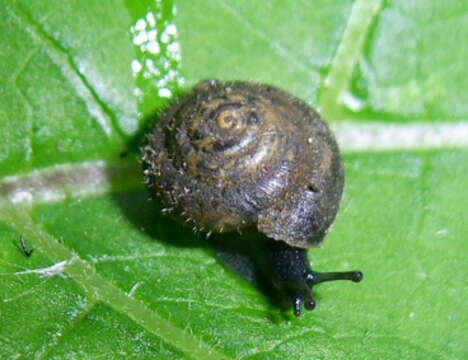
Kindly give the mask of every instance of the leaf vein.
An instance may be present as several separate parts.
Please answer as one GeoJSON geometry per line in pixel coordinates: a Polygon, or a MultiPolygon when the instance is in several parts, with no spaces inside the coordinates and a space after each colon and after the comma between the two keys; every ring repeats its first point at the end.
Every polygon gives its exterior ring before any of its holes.
{"type": "Polygon", "coordinates": [[[23,22],[30,37],[44,44],[44,48],[50,58],[58,67],[64,76],[70,83],[78,95],[85,103],[91,115],[93,115],[100,126],[107,136],[111,136],[112,130],[121,129],[116,124],[116,120],[115,116],[102,99],[98,95],[85,76],[78,68],[75,63],[73,58],[61,44],[44,30],[41,25],[34,20],[25,10],[15,3],[12,11],[16,16],[19,21],[23,22]]]}
{"type": "Polygon", "coordinates": [[[322,84],[322,95],[319,101],[323,107],[323,113],[330,119],[338,120],[344,118],[336,102],[343,105],[345,96],[356,64],[361,56],[362,49],[373,24],[380,13],[383,0],[357,0],[353,5],[348,22],[343,34],[341,42],[337,49],[331,64],[329,71],[322,84]]]}
{"type": "Polygon", "coordinates": [[[28,237],[36,237],[35,248],[47,255],[55,263],[74,257],[78,259],[67,267],[64,273],[83,288],[88,297],[93,301],[100,301],[107,304],[116,311],[125,314],[140,326],[175,347],[197,359],[229,359],[223,354],[218,352],[211,346],[207,344],[201,339],[188,333],[160,315],[142,302],[128,296],[123,289],[117,287],[104,277],[100,275],[90,263],[80,258],[70,249],[58,241],[55,237],[40,226],[35,224],[25,209],[13,206],[5,206],[0,209],[0,217],[17,228],[22,229],[21,233],[28,237]]]}
{"type": "Polygon", "coordinates": [[[316,75],[316,71],[313,71],[314,67],[313,65],[309,65],[299,60],[301,57],[296,56],[288,49],[278,42],[273,39],[267,34],[256,27],[236,10],[233,6],[229,4],[224,0],[216,0],[219,4],[221,6],[244,25],[251,33],[259,38],[268,42],[273,50],[279,55],[284,58],[285,58],[292,64],[298,68],[310,74],[316,75]]]}

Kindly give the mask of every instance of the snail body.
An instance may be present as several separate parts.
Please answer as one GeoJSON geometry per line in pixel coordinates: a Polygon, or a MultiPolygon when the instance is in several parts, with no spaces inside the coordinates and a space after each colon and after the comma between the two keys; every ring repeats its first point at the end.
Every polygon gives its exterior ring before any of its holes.
{"type": "Polygon", "coordinates": [[[335,139],[327,125],[314,110],[298,98],[272,86],[243,82],[224,82],[209,80],[199,84],[191,94],[177,102],[165,113],[147,138],[148,142],[143,151],[144,178],[150,190],[174,216],[184,223],[192,223],[196,229],[210,233],[224,233],[254,228],[266,237],[278,241],[268,252],[274,284],[294,307],[296,315],[300,315],[303,303],[308,310],[316,307],[312,295],[312,286],[323,281],[338,279],[361,280],[362,274],[358,272],[322,274],[311,271],[307,256],[307,249],[322,242],[337,214],[344,186],[344,171],[341,156],[335,139]]]}

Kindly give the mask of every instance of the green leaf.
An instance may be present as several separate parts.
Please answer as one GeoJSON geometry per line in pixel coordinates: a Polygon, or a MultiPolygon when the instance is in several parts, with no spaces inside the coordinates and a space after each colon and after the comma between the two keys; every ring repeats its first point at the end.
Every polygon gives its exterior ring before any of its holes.
{"type": "Polygon", "coordinates": [[[8,359],[119,358],[218,359],[405,358],[465,359],[468,355],[467,254],[468,156],[467,39],[467,4],[454,0],[444,2],[355,0],[233,1],[220,0],[182,1],[57,1],[6,0],[0,8],[0,134],[0,357],[8,359]],[[335,130],[346,162],[347,178],[342,208],[333,230],[322,247],[309,252],[316,270],[360,268],[366,276],[361,284],[331,283],[317,288],[318,309],[299,318],[275,306],[263,292],[237,273],[206,241],[162,216],[159,208],[147,200],[138,159],[142,136],[157,113],[176,95],[205,78],[242,79],[269,83],[285,88],[319,109],[335,130]],[[21,235],[33,253],[28,258],[21,247],[21,235]]]}

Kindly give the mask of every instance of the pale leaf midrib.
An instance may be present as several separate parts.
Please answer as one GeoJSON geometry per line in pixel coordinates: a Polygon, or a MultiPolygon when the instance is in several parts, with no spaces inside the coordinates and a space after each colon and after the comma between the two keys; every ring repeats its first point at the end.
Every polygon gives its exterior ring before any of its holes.
{"type": "Polygon", "coordinates": [[[0,180],[0,206],[12,204],[26,204],[33,205],[42,203],[62,201],[68,198],[118,191],[134,189],[142,186],[142,179],[141,166],[136,158],[129,158],[128,160],[115,162],[102,160],[60,164],[40,169],[33,170],[28,173],[20,175],[7,176],[0,180]]]}
{"type": "MultiPolygon", "coordinates": [[[[136,157],[130,157],[124,161],[119,162],[100,160],[56,165],[31,171],[25,174],[14,176],[7,176],[0,180],[0,207],[12,204],[23,204],[36,205],[42,203],[58,202],[70,198],[95,195],[113,192],[129,191],[143,188],[141,165],[136,157]]],[[[343,122],[330,125],[336,134],[341,151],[345,154],[350,153],[363,153],[442,150],[468,147],[468,122],[450,123],[388,124],[383,122],[362,124],[349,122],[343,122]]]]}

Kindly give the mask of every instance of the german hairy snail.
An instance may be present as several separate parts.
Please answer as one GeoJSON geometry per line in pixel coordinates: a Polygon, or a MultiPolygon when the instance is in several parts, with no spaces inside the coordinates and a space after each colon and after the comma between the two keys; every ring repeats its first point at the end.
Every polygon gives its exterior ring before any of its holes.
{"type": "Polygon", "coordinates": [[[199,84],[192,93],[179,101],[166,112],[149,135],[142,156],[145,181],[151,193],[159,198],[165,208],[183,223],[189,223],[198,230],[210,233],[225,233],[254,227],[277,244],[265,252],[271,264],[271,277],[275,287],[294,309],[295,314],[300,316],[303,306],[311,311],[316,305],[311,293],[314,285],[329,280],[351,280],[358,283],[362,278],[362,272],[319,273],[311,270],[306,249],[320,244],[329,230],[338,212],[344,185],[344,170],[342,160],[335,138],[326,124],[315,111],[298,98],[272,86],[238,81],[228,82],[209,80],[199,84]]]}

